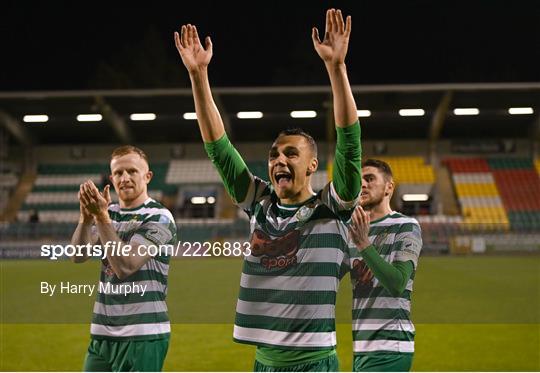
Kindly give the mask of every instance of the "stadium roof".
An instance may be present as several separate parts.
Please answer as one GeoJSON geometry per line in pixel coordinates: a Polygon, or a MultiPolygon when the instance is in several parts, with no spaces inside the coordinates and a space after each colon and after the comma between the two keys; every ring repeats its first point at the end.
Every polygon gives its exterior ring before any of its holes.
{"type": "MultiPolygon", "coordinates": [[[[195,112],[191,89],[142,89],[138,90],[53,91],[31,92],[0,92],[0,122],[11,135],[8,143],[57,144],[124,143],[180,143],[201,141],[196,120],[183,119],[184,112],[195,112]],[[78,114],[102,114],[103,120],[99,122],[78,122],[78,114]],[[155,120],[134,121],[129,118],[132,113],[155,113],[155,120]],[[24,115],[48,115],[48,122],[24,122],[24,115]]],[[[433,136],[449,139],[466,138],[525,138],[539,135],[540,83],[392,85],[352,86],[359,110],[370,110],[371,116],[362,118],[364,139],[415,139],[433,136]],[[400,116],[399,109],[424,109],[424,116],[400,116]],[[454,108],[477,108],[479,115],[454,115],[454,108]],[[533,114],[511,115],[507,110],[513,107],[532,108],[533,114]]],[[[269,141],[281,130],[288,127],[302,127],[320,141],[327,138],[326,123],[332,123],[331,109],[332,103],[330,86],[300,86],[296,87],[269,87],[215,88],[213,92],[231,138],[237,141],[269,141]],[[316,118],[292,119],[289,113],[294,110],[311,110],[317,113],[316,118]],[[238,119],[238,111],[261,111],[263,116],[259,119],[238,119]]]]}

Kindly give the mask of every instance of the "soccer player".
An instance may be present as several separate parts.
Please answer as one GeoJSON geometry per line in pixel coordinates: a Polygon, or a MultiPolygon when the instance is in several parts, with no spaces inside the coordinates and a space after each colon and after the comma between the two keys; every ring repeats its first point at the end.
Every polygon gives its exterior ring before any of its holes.
{"type": "Polygon", "coordinates": [[[420,226],[416,220],[392,210],[390,204],[394,186],[391,168],[385,161],[369,159],[362,164],[362,188],[360,204],[354,211],[350,227],[350,235],[355,247],[351,248],[350,257],[353,292],[353,348],[354,354],[353,371],[410,371],[414,350],[414,340],[415,330],[410,318],[412,285],[422,245],[420,226]]]}
{"type": "Polygon", "coordinates": [[[251,255],[244,258],[234,329],[234,341],[257,346],[254,371],[338,371],[335,326],[335,301],[347,246],[348,232],[345,224],[357,202],[360,186],[360,131],[354,98],[348,80],[345,62],[351,28],[351,16],[344,19],[340,10],[329,9],[326,14],[326,30],[324,40],[320,41],[317,28],[312,28],[312,40],[316,51],[324,63],[331,82],[337,137],[337,143],[333,171],[333,182],[326,185],[322,191],[314,193],[311,186],[311,178],[318,166],[316,143],[311,136],[300,130],[285,130],[278,135],[268,152],[268,171],[270,183],[253,176],[240,156],[227,137],[221,117],[213,100],[208,77],[208,66],[212,57],[212,44],[209,36],[202,47],[195,25],[181,26],[181,32],[174,35],[177,48],[191,80],[198,122],[207,153],[219,172],[230,196],[251,218],[251,255]]]}
{"type": "MultiPolygon", "coordinates": [[[[148,196],[147,186],[152,177],[146,154],[135,146],[122,146],[113,151],[110,162],[111,174],[110,179],[119,198],[119,204],[112,204],[108,185],[100,192],[91,180],[81,184],[79,193],[80,211],[79,223],[72,237],[72,244],[83,244],[101,242],[103,250],[109,242],[109,251],[101,266],[100,284],[94,306],[91,327],[91,339],[84,365],[84,371],[161,371],[168,348],[170,331],[170,324],[165,301],[170,254],[164,249],[156,255],[149,247],[164,245],[174,245],[176,241],[176,226],[172,214],[163,206],[148,196]],[[132,248],[119,256],[120,251],[111,254],[111,247],[125,249],[132,248]]],[[[87,260],[88,256],[78,257],[73,255],[72,260],[79,263],[87,260]]]]}

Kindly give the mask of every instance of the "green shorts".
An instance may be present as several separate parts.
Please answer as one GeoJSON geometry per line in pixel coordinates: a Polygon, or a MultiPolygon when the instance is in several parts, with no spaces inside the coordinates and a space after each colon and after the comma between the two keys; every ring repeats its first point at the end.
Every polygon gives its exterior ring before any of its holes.
{"type": "Polygon", "coordinates": [[[353,366],[353,371],[358,372],[366,371],[393,372],[405,372],[410,371],[412,365],[413,353],[403,353],[381,352],[375,352],[371,353],[360,353],[354,355],[353,366]]]}
{"type": "Polygon", "coordinates": [[[167,337],[162,339],[133,341],[91,340],[85,359],[83,370],[86,371],[161,371],[167,353],[169,342],[167,337]]]}
{"type": "Polygon", "coordinates": [[[262,363],[256,360],[253,368],[255,372],[309,372],[307,371],[316,372],[335,372],[339,371],[339,361],[337,356],[338,355],[334,353],[327,357],[319,360],[308,362],[303,363],[299,364],[280,367],[269,366],[262,363]]]}

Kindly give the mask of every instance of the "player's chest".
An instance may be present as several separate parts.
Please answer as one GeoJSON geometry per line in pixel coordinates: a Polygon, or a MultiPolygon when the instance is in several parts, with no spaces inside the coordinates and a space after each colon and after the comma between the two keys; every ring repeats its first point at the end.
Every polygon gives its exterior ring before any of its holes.
{"type": "Polygon", "coordinates": [[[143,221],[134,218],[129,220],[119,221],[112,221],[113,226],[119,237],[123,241],[129,241],[135,232],[141,228],[143,221]]]}

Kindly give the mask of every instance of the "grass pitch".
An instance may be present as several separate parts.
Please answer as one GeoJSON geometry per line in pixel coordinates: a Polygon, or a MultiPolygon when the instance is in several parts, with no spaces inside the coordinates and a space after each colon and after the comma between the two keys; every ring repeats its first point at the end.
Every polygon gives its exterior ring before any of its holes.
{"type": "MultiPolygon", "coordinates": [[[[506,257],[422,257],[415,281],[412,317],[417,329],[414,370],[435,371],[540,371],[540,257],[506,257]]],[[[0,314],[2,322],[0,332],[0,370],[80,371],[89,340],[89,325],[94,298],[86,295],[56,295],[52,297],[40,293],[40,282],[65,282],[94,284],[98,281],[99,261],[76,265],[65,261],[21,260],[5,260],[0,263],[0,314]]],[[[168,299],[170,317],[173,323],[170,347],[164,369],[176,371],[251,371],[255,347],[232,343],[232,326],[241,266],[240,259],[182,259],[171,262],[168,299]]],[[[350,372],[352,350],[350,324],[351,291],[349,279],[342,280],[337,307],[338,351],[342,370],[350,372]]]]}

